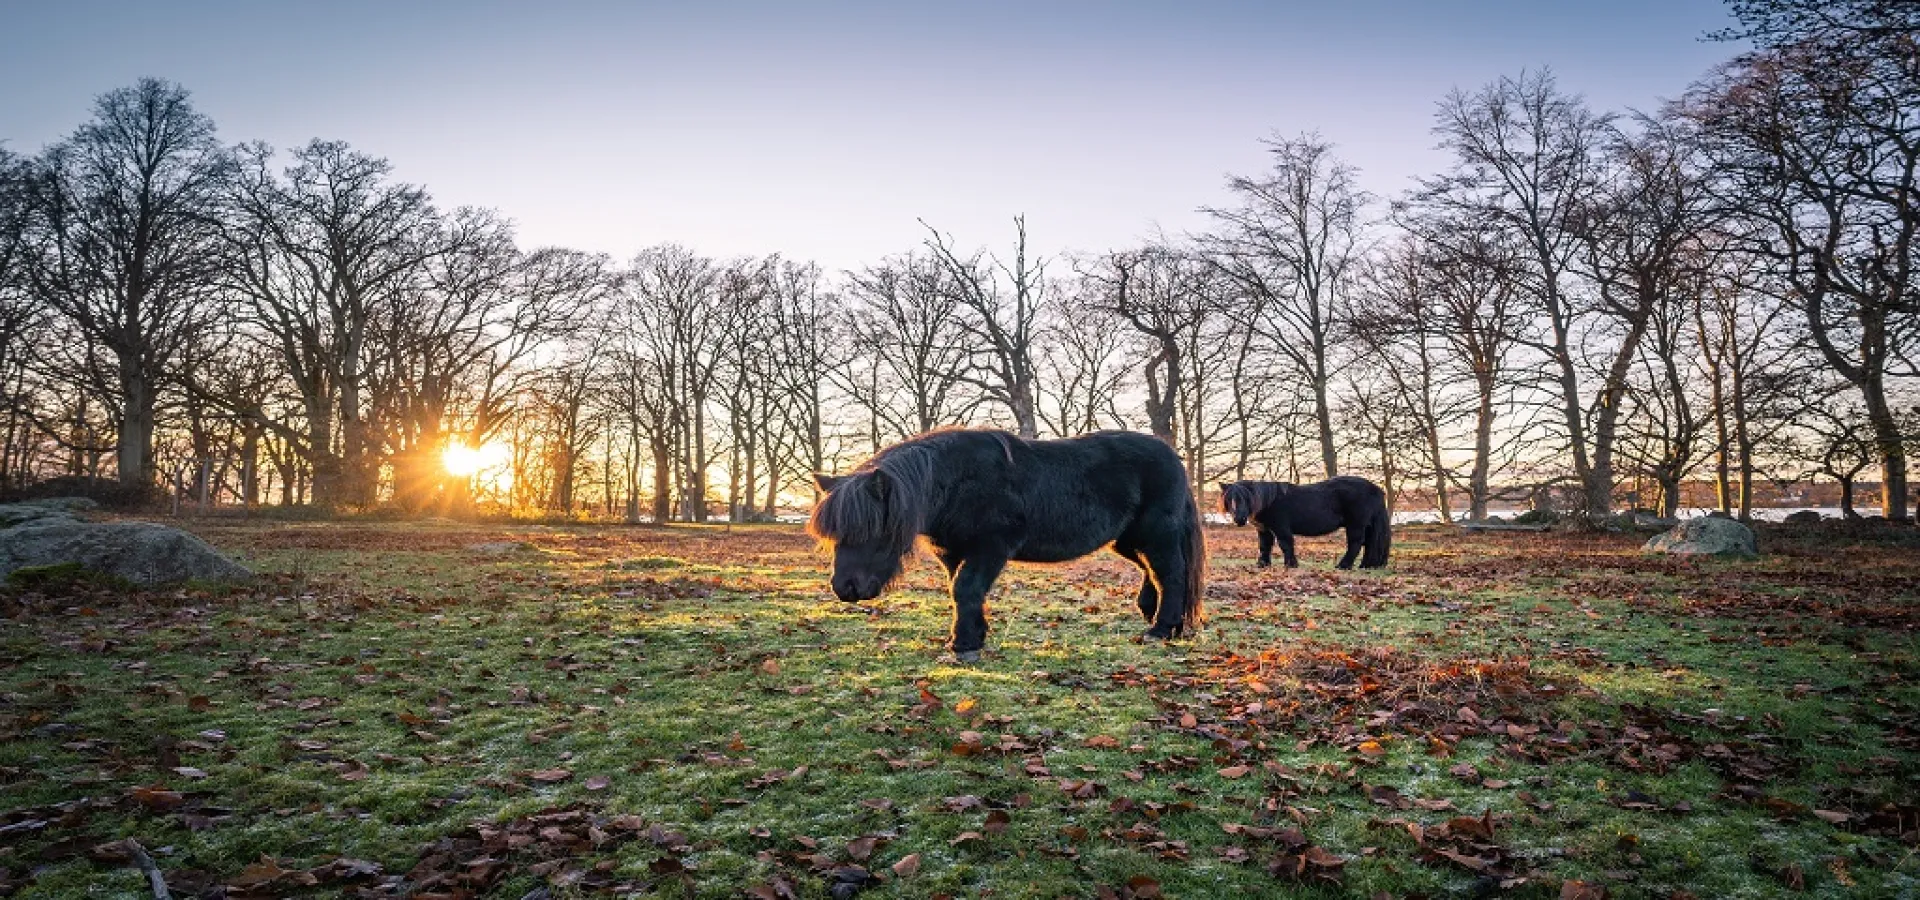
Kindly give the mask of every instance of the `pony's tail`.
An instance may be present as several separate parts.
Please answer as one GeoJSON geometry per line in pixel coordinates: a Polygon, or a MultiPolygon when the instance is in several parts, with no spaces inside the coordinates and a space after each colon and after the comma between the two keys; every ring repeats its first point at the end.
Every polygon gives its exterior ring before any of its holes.
{"type": "Polygon", "coordinates": [[[1370,567],[1381,567],[1387,565],[1391,543],[1391,511],[1382,510],[1375,518],[1373,524],[1368,530],[1363,565],[1370,567]]]}
{"type": "Polygon", "coordinates": [[[1187,524],[1188,535],[1186,547],[1187,565],[1186,603],[1182,621],[1182,632],[1191,636],[1204,622],[1204,598],[1206,590],[1206,573],[1207,557],[1204,521],[1195,502],[1189,499],[1188,508],[1189,520],[1187,524]]]}

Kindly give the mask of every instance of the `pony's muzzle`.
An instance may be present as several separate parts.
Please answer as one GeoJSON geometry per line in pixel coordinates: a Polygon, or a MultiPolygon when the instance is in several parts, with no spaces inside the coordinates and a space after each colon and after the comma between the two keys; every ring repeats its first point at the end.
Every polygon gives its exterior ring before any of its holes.
{"type": "Polygon", "coordinates": [[[1247,523],[1248,517],[1243,515],[1236,515],[1232,518],[1236,527],[1244,527],[1247,523]]]}
{"type": "Polygon", "coordinates": [[[849,577],[833,579],[831,586],[837,599],[847,603],[858,603],[875,599],[880,592],[878,584],[869,583],[861,579],[849,577]]]}

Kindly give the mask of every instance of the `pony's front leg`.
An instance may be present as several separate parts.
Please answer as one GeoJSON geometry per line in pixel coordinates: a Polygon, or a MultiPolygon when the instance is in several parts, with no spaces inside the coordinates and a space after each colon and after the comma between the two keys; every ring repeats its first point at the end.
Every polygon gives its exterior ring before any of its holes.
{"type": "Polygon", "coordinates": [[[961,662],[974,662],[979,660],[987,631],[984,609],[985,597],[1008,560],[1004,555],[969,556],[962,560],[951,584],[954,613],[950,647],[961,662]]]}
{"type": "Polygon", "coordinates": [[[1273,533],[1265,527],[1260,527],[1258,531],[1259,543],[1259,555],[1257,566],[1262,568],[1271,566],[1272,562],[1271,556],[1275,540],[1273,533]]]}

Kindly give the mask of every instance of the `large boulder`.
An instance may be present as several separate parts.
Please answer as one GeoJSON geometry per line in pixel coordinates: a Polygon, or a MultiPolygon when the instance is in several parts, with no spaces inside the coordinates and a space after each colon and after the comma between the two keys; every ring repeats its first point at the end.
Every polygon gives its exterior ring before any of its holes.
{"type": "Polygon", "coordinates": [[[141,522],[89,523],[74,516],[75,505],[33,503],[0,505],[0,580],[23,568],[74,564],[85,570],[147,587],[193,580],[215,582],[251,579],[253,572],[226,557],[192,534],[168,526],[141,522]]]}
{"type": "Polygon", "coordinates": [[[77,514],[98,509],[99,504],[87,498],[65,497],[0,504],[0,529],[6,529],[28,521],[50,518],[77,520],[77,514]]]}
{"type": "Polygon", "coordinates": [[[1745,525],[1732,519],[1709,516],[1684,520],[1671,529],[1653,537],[1643,547],[1644,552],[1749,558],[1758,557],[1758,552],[1753,531],[1745,525]]]}

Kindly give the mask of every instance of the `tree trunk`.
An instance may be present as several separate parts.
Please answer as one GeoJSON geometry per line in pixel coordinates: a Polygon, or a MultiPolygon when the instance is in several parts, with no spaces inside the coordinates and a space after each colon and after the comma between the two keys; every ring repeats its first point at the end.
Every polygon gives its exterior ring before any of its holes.
{"type": "Polygon", "coordinates": [[[730,498],[729,502],[730,518],[735,521],[744,521],[749,518],[753,508],[753,497],[757,481],[759,460],[758,449],[750,442],[740,455],[744,456],[745,473],[737,474],[730,472],[730,498]]]}
{"type": "Polygon", "coordinates": [[[1163,338],[1161,352],[1147,362],[1145,372],[1148,389],[1146,408],[1151,433],[1171,446],[1176,446],[1174,424],[1177,408],[1177,397],[1179,385],[1179,352],[1170,339],[1163,338]],[[1156,371],[1166,373],[1163,381],[1156,371]]]}
{"type": "Polygon", "coordinates": [[[241,498],[243,507],[250,512],[258,507],[260,492],[259,465],[260,434],[258,428],[250,424],[243,424],[243,434],[241,450],[241,498]]]}
{"type": "MultiPolygon", "coordinates": [[[[1571,351],[1567,315],[1557,288],[1549,277],[1546,301],[1554,341],[1550,351],[1557,370],[1556,380],[1560,388],[1561,411],[1566,423],[1576,476],[1587,489],[1590,503],[1597,480],[1594,476],[1592,463],[1589,457],[1584,412],[1580,403],[1577,372],[1571,351]]],[[[1606,479],[1609,493],[1611,476],[1608,472],[1606,479]]],[[[1602,507],[1611,501],[1603,497],[1602,507]]]]}
{"type": "Polygon", "coordinates": [[[1878,377],[1869,378],[1864,390],[1869,422],[1872,429],[1876,450],[1881,460],[1881,506],[1883,516],[1891,521],[1904,521],[1909,515],[1907,496],[1907,470],[1903,438],[1897,418],[1887,402],[1884,385],[1878,377]]]}
{"type": "Polygon", "coordinates": [[[1662,474],[1656,478],[1661,494],[1658,510],[1659,515],[1664,518],[1676,518],[1678,511],[1682,486],[1680,479],[1677,475],[1662,474]]]}
{"type": "Polygon", "coordinates": [[[628,524],[637,524],[640,520],[640,455],[642,451],[642,439],[637,425],[630,425],[628,439],[628,456],[626,467],[626,496],[625,519],[628,524]]]}
{"type": "Polygon", "coordinates": [[[1323,375],[1315,379],[1315,414],[1323,465],[1326,477],[1331,478],[1339,475],[1332,417],[1328,395],[1327,379],[1323,375]]]}
{"type": "Polygon", "coordinates": [[[577,467],[572,435],[563,431],[560,446],[555,454],[553,469],[554,483],[550,508],[558,510],[563,516],[570,517],[573,509],[575,478],[577,467]]]}
{"type": "Polygon", "coordinates": [[[1474,461],[1469,480],[1470,504],[1469,521],[1483,521],[1487,518],[1490,496],[1490,474],[1492,447],[1492,433],[1495,415],[1493,400],[1495,381],[1491,372],[1476,373],[1478,404],[1476,413],[1474,461]]]}
{"type": "Polygon", "coordinates": [[[1448,485],[1447,471],[1443,461],[1438,428],[1432,424],[1431,417],[1425,430],[1428,446],[1428,454],[1434,466],[1433,473],[1436,505],[1442,522],[1450,524],[1453,520],[1448,485]]]}
{"type": "Polygon", "coordinates": [[[688,492],[688,498],[691,522],[702,523],[707,522],[707,481],[710,462],[705,438],[706,434],[705,404],[703,400],[697,400],[693,413],[692,447],[692,469],[688,492]]]}
{"type": "Polygon", "coordinates": [[[765,496],[764,517],[770,521],[776,517],[780,482],[780,462],[770,441],[766,463],[766,472],[767,488],[765,496]]]}
{"type": "Polygon", "coordinates": [[[122,363],[121,383],[124,401],[116,451],[119,483],[122,487],[144,491],[152,486],[154,472],[152,450],[155,427],[155,401],[150,384],[136,372],[130,371],[131,363],[122,363]]]}
{"type": "Polygon", "coordinates": [[[1390,446],[1386,433],[1382,430],[1377,441],[1377,450],[1381,458],[1383,487],[1389,516],[1397,508],[1399,490],[1390,446]]]}
{"type": "Polygon", "coordinates": [[[1035,406],[1030,385],[1023,383],[1017,386],[1009,404],[1016,421],[1018,436],[1027,439],[1037,439],[1039,435],[1035,406]]]}
{"type": "Polygon", "coordinates": [[[672,481],[674,468],[670,441],[664,435],[651,439],[654,468],[654,493],[652,507],[652,516],[655,524],[665,524],[672,519],[672,481]]]}
{"type": "MultiPolygon", "coordinates": [[[[339,482],[337,500],[352,506],[365,508],[372,505],[375,498],[377,471],[371,458],[373,452],[371,430],[364,417],[359,391],[343,379],[340,395],[341,453],[338,469],[339,482]]],[[[348,378],[357,378],[357,369],[350,366],[348,378]]]]}
{"type": "MultiPolygon", "coordinates": [[[[1632,360],[1647,329],[1647,316],[1641,315],[1630,323],[1628,331],[1617,348],[1598,402],[1599,406],[1592,433],[1592,452],[1590,469],[1582,479],[1588,515],[1594,517],[1604,516],[1611,511],[1614,482],[1612,460],[1620,412],[1620,404],[1626,393],[1632,360]]],[[[1640,309],[1650,309],[1654,301],[1643,296],[1640,300],[1640,309]]]]}
{"type": "Polygon", "coordinates": [[[1717,442],[1715,457],[1715,487],[1717,507],[1721,512],[1731,514],[1735,505],[1731,479],[1733,459],[1737,449],[1733,446],[1729,419],[1728,402],[1723,389],[1721,367],[1715,362],[1710,373],[1710,400],[1713,410],[1717,442]]]}
{"type": "Polygon", "coordinates": [[[1736,359],[1730,373],[1731,391],[1730,403],[1733,446],[1736,452],[1734,462],[1738,477],[1737,488],[1738,519],[1743,522],[1750,521],[1753,499],[1754,463],[1754,444],[1751,434],[1746,404],[1745,378],[1741,362],[1736,359]]]}

